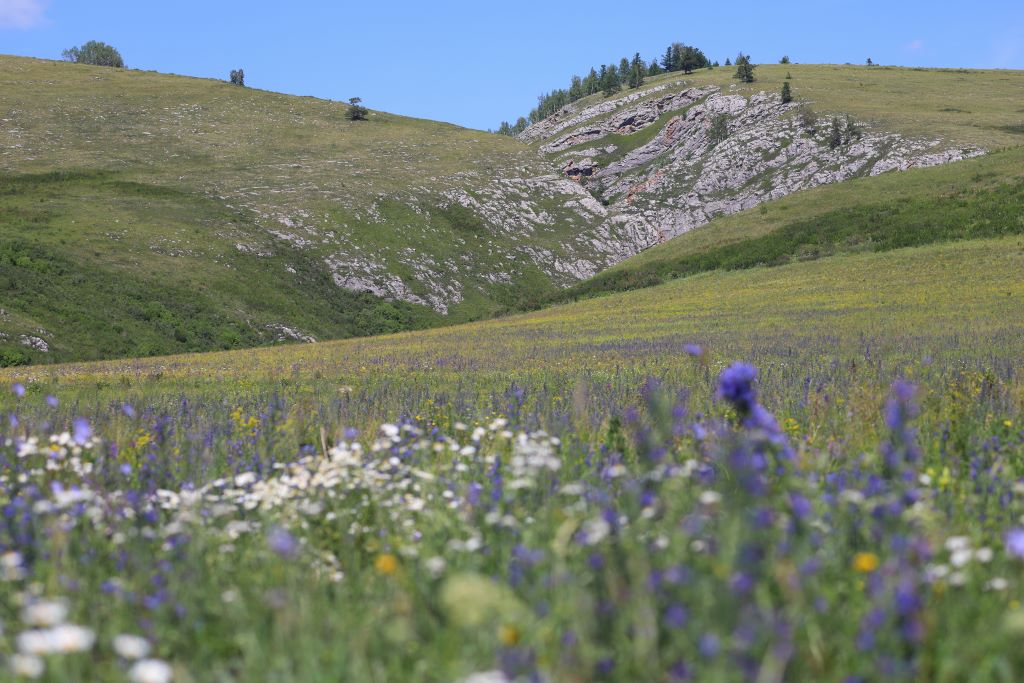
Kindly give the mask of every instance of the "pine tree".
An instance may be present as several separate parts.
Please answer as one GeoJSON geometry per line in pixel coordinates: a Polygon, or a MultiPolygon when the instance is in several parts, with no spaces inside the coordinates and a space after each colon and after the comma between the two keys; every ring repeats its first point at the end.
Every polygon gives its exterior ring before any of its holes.
{"type": "Polygon", "coordinates": [[[732,66],[731,60],[728,57],[725,61],[724,66],[732,66]]]}
{"type": "Polygon", "coordinates": [[[737,56],[736,63],[737,68],[733,77],[744,83],[751,83],[755,82],[754,69],[757,67],[751,63],[749,55],[745,55],[741,53],[737,56]]]}
{"type": "Polygon", "coordinates": [[[657,59],[651,61],[647,71],[647,76],[656,76],[663,72],[657,59]]]}
{"type": "Polygon", "coordinates": [[[665,55],[662,58],[662,69],[666,72],[670,72],[674,71],[673,64],[673,46],[669,45],[666,49],[665,55]]]}
{"type": "Polygon", "coordinates": [[[874,64],[871,58],[869,56],[866,61],[866,65],[870,67],[871,66],[875,65],[874,64]]]}
{"type": "Polygon", "coordinates": [[[790,64],[790,59],[788,55],[784,55],[780,60],[780,64],[786,65],[790,64]]]}
{"type": "Polygon", "coordinates": [[[645,65],[638,52],[637,52],[629,66],[628,84],[630,88],[637,88],[643,84],[646,71],[645,65]]]}
{"type": "Polygon", "coordinates": [[[683,65],[683,45],[680,43],[674,43],[672,46],[672,57],[673,71],[678,71],[682,69],[683,65]]]}
{"type": "Polygon", "coordinates": [[[592,67],[588,75],[584,80],[584,91],[586,95],[592,95],[600,90],[598,75],[595,69],[592,67]]]}
{"type": "Polygon", "coordinates": [[[245,83],[244,82],[245,75],[244,74],[244,70],[239,69],[237,70],[232,70],[230,73],[230,84],[236,85],[244,87],[245,83]]]}
{"type": "Polygon", "coordinates": [[[629,78],[631,61],[628,58],[624,57],[620,61],[618,67],[618,71],[620,82],[620,84],[626,84],[629,78]]]}
{"type": "Polygon", "coordinates": [[[578,75],[574,75],[572,78],[569,90],[569,100],[573,102],[580,99],[585,96],[583,85],[583,80],[578,75]]]}
{"type": "Polygon", "coordinates": [[[843,144],[843,133],[839,118],[834,116],[831,121],[831,126],[828,137],[828,143],[830,148],[835,149],[839,147],[843,144]]]}
{"type": "Polygon", "coordinates": [[[781,91],[781,98],[783,104],[789,104],[792,100],[792,94],[790,85],[788,81],[784,81],[781,91]]]}

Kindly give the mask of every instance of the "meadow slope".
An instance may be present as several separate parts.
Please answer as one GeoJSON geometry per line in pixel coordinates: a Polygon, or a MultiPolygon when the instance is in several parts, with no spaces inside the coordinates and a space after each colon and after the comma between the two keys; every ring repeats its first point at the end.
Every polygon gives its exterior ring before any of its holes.
{"type": "Polygon", "coordinates": [[[0,606],[15,671],[42,671],[45,680],[139,680],[140,668],[194,681],[610,681],[632,680],[1005,681],[1020,678],[1024,552],[1024,385],[1018,364],[1024,353],[1024,239],[1014,236],[824,258],[777,267],[703,273],[658,286],[489,322],[363,339],[232,352],[0,370],[0,458],[5,463],[0,606]]]}

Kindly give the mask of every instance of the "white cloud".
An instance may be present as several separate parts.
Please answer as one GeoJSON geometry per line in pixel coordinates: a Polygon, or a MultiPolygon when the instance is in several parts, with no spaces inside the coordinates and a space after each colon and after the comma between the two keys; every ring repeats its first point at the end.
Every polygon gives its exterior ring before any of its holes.
{"type": "Polygon", "coordinates": [[[41,25],[44,21],[44,15],[48,0],[0,0],[0,29],[4,28],[27,29],[41,25]]]}
{"type": "Polygon", "coordinates": [[[906,45],[906,49],[913,51],[918,51],[924,48],[925,42],[921,39],[915,39],[906,45]]]}

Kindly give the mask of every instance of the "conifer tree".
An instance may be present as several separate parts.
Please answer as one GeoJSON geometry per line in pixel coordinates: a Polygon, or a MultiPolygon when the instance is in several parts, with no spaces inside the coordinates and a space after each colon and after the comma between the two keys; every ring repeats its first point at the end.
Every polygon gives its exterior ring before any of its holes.
{"type": "Polygon", "coordinates": [[[647,71],[647,76],[656,76],[663,72],[657,59],[651,61],[647,71]]]}
{"type": "Polygon", "coordinates": [[[661,65],[663,70],[666,72],[670,72],[674,71],[673,56],[673,46],[669,45],[666,49],[665,55],[662,57],[662,61],[661,65]]]}
{"type": "Polygon", "coordinates": [[[732,66],[731,60],[728,57],[725,61],[724,66],[732,66]]]}
{"type": "Polygon", "coordinates": [[[578,75],[574,75],[572,78],[569,90],[569,97],[570,101],[575,101],[585,96],[583,85],[583,80],[578,75]]]}
{"type": "Polygon", "coordinates": [[[749,55],[745,55],[741,53],[737,56],[736,63],[737,68],[733,77],[744,83],[752,83],[756,80],[754,74],[754,69],[757,67],[751,63],[749,55]]]}
{"type": "Polygon", "coordinates": [[[792,100],[792,94],[790,85],[788,81],[784,81],[781,91],[781,98],[783,104],[789,104],[792,100]]]}

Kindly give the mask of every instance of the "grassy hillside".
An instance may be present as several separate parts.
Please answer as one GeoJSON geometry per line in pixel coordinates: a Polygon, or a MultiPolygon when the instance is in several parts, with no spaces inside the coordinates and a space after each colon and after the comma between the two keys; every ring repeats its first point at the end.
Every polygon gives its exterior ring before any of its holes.
{"type": "Polygon", "coordinates": [[[377,338],[209,354],[0,371],[0,401],[0,455],[7,463],[8,522],[0,526],[8,580],[0,582],[0,610],[13,632],[53,600],[98,640],[85,656],[66,644],[44,663],[51,680],[119,680],[128,664],[109,647],[116,633],[143,634],[179,681],[362,680],[455,681],[491,669],[554,680],[668,680],[682,670],[701,680],[742,681],[766,661],[779,672],[772,680],[1016,680],[1024,670],[1019,648],[1022,550],[1013,545],[1021,514],[1024,324],[1024,240],[1017,236],[826,258],[778,267],[704,273],[664,285],[500,320],[377,338]],[[736,358],[759,367],[756,399],[737,368],[715,379],[736,358]],[[29,584],[40,594],[32,612],[21,605],[29,584]]]}
{"type": "Polygon", "coordinates": [[[0,351],[9,362],[70,360],[248,346],[310,335],[319,338],[378,333],[436,324],[446,311],[454,322],[482,316],[501,306],[548,291],[574,277],[554,267],[584,259],[593,269],[609,261],[589,244],[596,224],[546,175],[551,171],[532,151],[509,138],[373,111],[368,121],[347,122],[344,104],[235,87],[216,81],[0,56],[0,309],[0,351]],[[18,342],[23,337],[39,337],[51,348],[47,354],[18,342]],[[504,202],[514,202],[521,215],[504,209],[504,202]]]}

